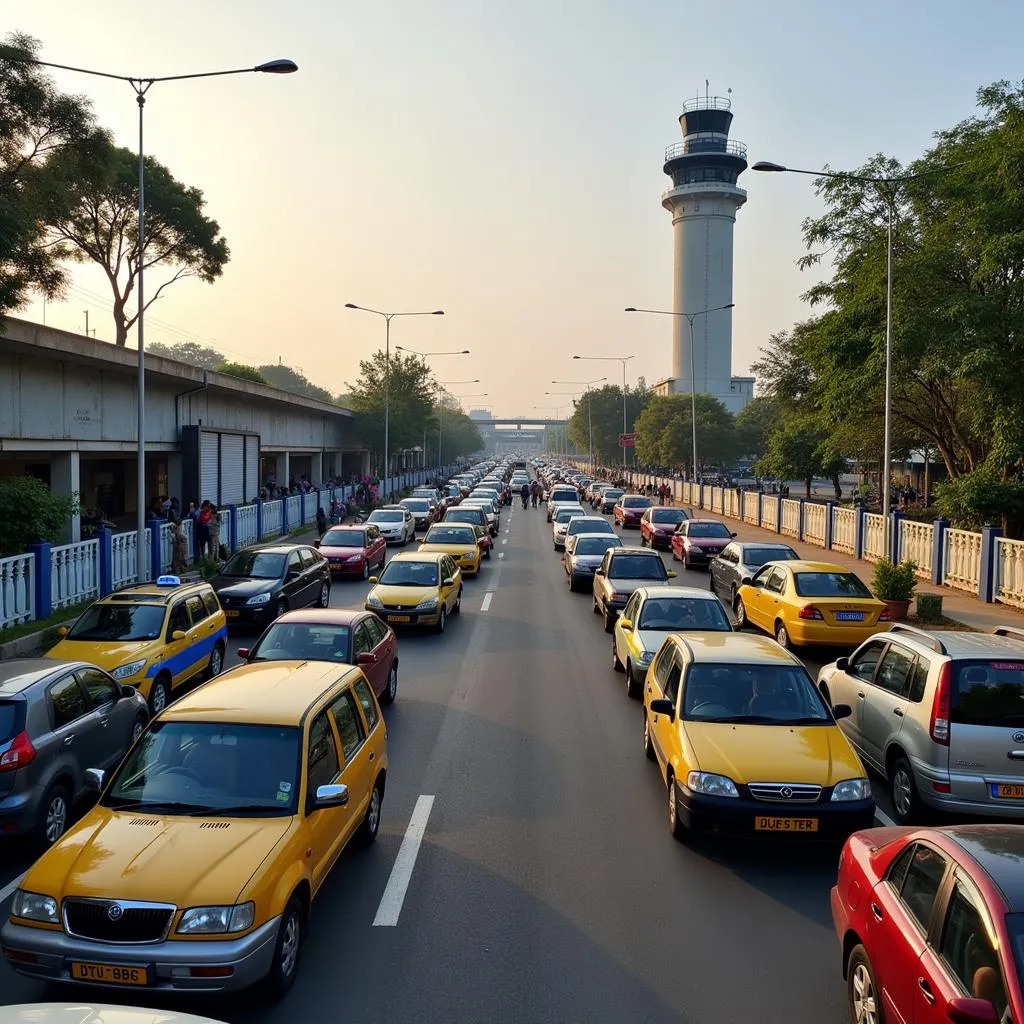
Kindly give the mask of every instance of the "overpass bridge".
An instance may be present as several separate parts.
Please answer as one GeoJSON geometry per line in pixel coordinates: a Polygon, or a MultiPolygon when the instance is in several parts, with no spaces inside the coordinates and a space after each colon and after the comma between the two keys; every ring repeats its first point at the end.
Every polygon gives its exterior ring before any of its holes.
{"type": "Polygon", "coordinates": [[[526,416],[501,418],[473,419],[483,438],[487,450],[494,451],[507,447],[519,448],[537,452],[543,450],[546,438],[551,438],[547,431],[554,429],[561,433],[567,425],[567,419],[551,419],[526,416]]]}

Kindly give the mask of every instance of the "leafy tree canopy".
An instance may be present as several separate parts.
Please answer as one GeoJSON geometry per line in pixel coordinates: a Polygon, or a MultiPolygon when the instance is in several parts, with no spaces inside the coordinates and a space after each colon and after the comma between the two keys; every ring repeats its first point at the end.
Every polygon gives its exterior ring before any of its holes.
{"type": "Polygon", "coordinates": [[[215,368],[216,372],[248,380],[256,383],[265,384],[270,384],[259,368],[236,362],[222,362],[215,368]]]}
{"type": "Polygon", "coordinates": [[[268,383],[285,390],[324,402],[329,404],[333,402],[333,397],[329,391],[311,382],[302,372],[290,367],[279,364],[266,364],[259,367],[260,372],[268,383]]]}
{"type": "Polygon", "coordinates": [[[146,344],[146,350],[151,354],[187,363],[191,365],[210,370],[215,370],[226,361],[224,355],[212,347],[202,345],[194,341],[187,341],[169,345],[157,342],[146,344]]]}
{"type": "MultiPolygon", "coordinates": [[[[653,395],[636,421],[636,458],[642,464],[683,468],[687,474],[692,474],[693,452],[692,407],[691,396],[678,393],[669,395],[653,395]]],[[[699,394],[695,396],[697,433],[697,457],[701,468],[731,463],[739,453],[734,417],[719,399],[707,394],[699,394]]]]}
{"type": "Polygon", "coordinates": [[[54,494],[45,483],[32,476],[12,476],[0,478],[0,556],[8,556],[25,551],[30,544],[40,540],[52,542],[58,540],[71,518],[79,509],[79,495],[54,494]]]}
{"type": "Polygon", "coordinates": [[[622,462],[622,450],[618,443],[620,434],[633,432],[636,420],[653,395],[641,380],[635,388],[627,388],[625,396],[625,412],[626,430],[623,432],[623,389],[616,385],[605,385],[599,389],[592,390],[576,399],[573,413],[569,421],[569,438],[579,451],[589,454],[592,425],[594,454],[599,464],[613,464],[622,462]]]}

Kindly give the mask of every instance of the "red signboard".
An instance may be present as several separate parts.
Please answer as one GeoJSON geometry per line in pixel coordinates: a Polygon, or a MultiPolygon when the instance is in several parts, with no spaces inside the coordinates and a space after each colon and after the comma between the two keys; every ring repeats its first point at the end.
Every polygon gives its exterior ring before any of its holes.
{"type": "Polygon", "coordinates": [[[635,447],[635,434],[631,433],[627,434],[619,434],[619,447],[624,448],[630,448],[635,447]]]}

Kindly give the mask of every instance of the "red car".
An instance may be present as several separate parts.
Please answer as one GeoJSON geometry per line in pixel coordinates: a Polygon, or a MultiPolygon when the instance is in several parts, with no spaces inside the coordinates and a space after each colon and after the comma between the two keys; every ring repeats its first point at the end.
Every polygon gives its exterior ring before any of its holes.
{"type": "Polygon", "coordinates": [[[679,524],[689,518],[687,512],[681,508],[653,506],[645,511],[640,521],[641,546],[649,545],[653,548],[670,550],[672,537],[679,524]]]}
{"type": "Polygon", "coordinates": [[[671,539],[672,560],[681,560],[687,570],[696,566],[710,566],[711,561],[723,550],[736,535],[721,521],[708,519],[689,519],[680,523],[671,539]]]}
{"type": "Polygon", "coordinates": [[[397,692],[398,670],[397,640],[393,630],[370,612],[334,608],[291,611],[280,616],[266,629],[253,648],[238,648],[238,656],[248,663],[267,660],[312,660],[356,665],[361,668],[382,705],[393,703],[397,692]]]}
{"type": "Polygon", "coordinates": [[[365,580],[376,571],[383,569],[386,557],[387,542],[376,525],[371,524],[331,527],[319,541],[313,543],[327,559],[332,576],[355,576],[365,580]]]}
{"type": "Polygon", "coordinates": [[[832,914],[841,948],[852,1020],[860,1024],[939,1024],[990,1024],[1024,1020],[1021,982],[1024,948],[1024,826],[992,824],[930,829],[903,827],[869,829],[854,833],[845,843],[839,863],[837,884],[831,891],[832,914]]]}
{"type": "Polygon", "coordinates": [[[653,506],[653,500],[647,496],[636,494],[623,494],[616,503],[613,509],[613,522],[624,527],[631,526],[638,527],[645,510],[653,506]]]}

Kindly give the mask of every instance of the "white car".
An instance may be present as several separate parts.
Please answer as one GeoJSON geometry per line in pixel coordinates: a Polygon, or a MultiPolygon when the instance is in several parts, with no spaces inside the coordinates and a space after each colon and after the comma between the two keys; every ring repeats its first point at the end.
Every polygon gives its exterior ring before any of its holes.
{"type": "Polygon", "coordinates": [[[415,521],[409,509],[397,506],[389,506],[373,511],[368,518],[367,522],[377,526],[388,544],[404,545],[415,538],[416,532],[415,521]]]}
{"type": "Polygon", "coordinates": [[[586,516],[586,510],[580,505],[561,504],[556,508],[553,518],[553,545],[555,550],[564,550],[566,533],[571,518],[586,516]]]}

